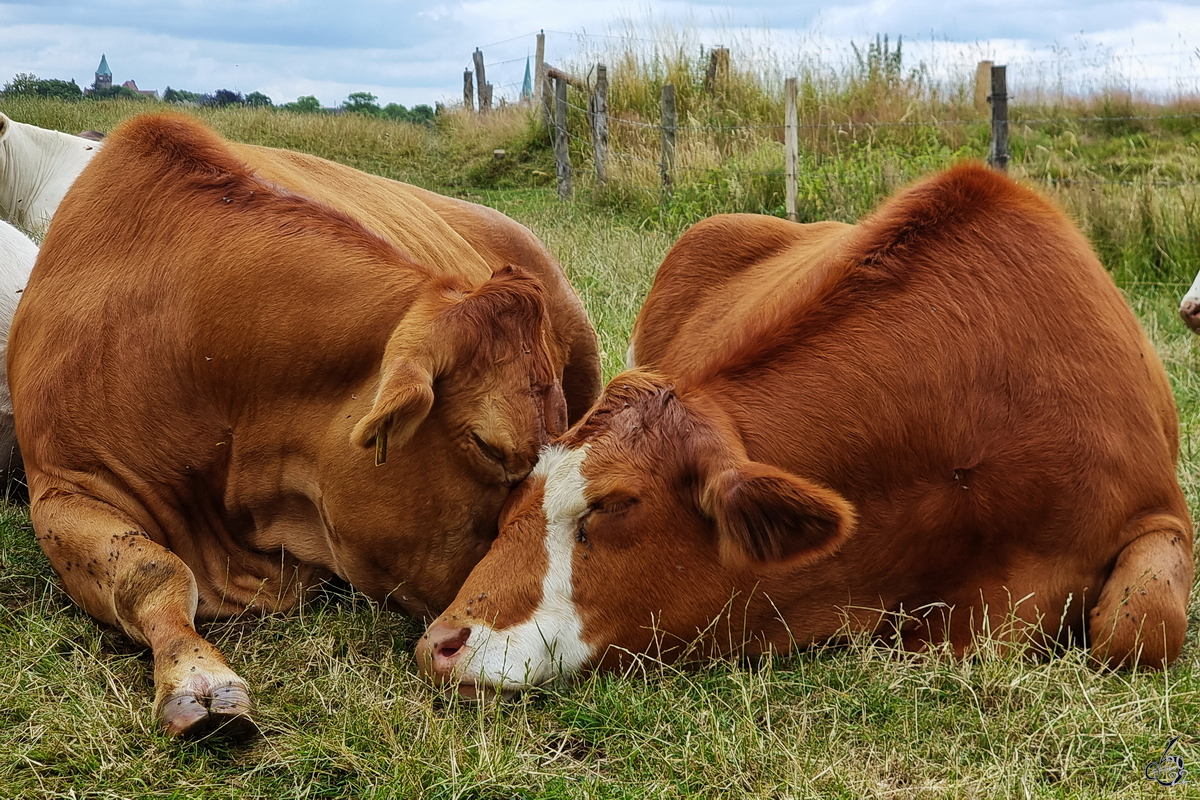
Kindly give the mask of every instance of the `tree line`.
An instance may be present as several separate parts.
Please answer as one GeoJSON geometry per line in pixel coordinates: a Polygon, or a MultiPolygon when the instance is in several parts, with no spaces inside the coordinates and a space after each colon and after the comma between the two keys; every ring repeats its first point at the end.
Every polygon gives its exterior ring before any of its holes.
{"type": "MultiPolygon", "coordinates": [[[[368,92],[353,92],[335,109],[324,109],[315,96],[301,96],[297,100],[276,106],[269,95],[256,91],[244,95],[228,89],[220,89],[211,93],[199,93],[167,87],[163,93],[162,102],[209,107],[241,106],[278,108],[299,113],[326,113],[333,112],[354,113],[397,121],[422,124],[431,122],[437,111],[425,103],[410,108],[394,102],[380,107],[377,96],[368,92]]],[[[125,86],[89,87],[87,93],[72,80],[44,79],[30,73],[17,73],[0,91],[2,97],[34,96],[69,101],[121,98],[142,101],[153,101],[153,98],[141,94],[125,86]]]]}

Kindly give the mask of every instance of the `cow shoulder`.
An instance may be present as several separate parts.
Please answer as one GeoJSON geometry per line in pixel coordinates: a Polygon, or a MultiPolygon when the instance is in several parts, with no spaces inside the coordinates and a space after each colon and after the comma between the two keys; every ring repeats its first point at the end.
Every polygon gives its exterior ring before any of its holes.
{"type": "Polygon", "coordinates": [[[815,265],[824,260],[823,251],[852,227],[836,222],[798,224],[762,215],[732,214],[712,217],[690,228],[669,252],[655,278],[654,283],[635,324],[630,351],[631,365],[665,367],[668,357],[675,368],[694,361],[697,349],[703,351],[761,317],[781,301],[791,302],[815,265]]]}

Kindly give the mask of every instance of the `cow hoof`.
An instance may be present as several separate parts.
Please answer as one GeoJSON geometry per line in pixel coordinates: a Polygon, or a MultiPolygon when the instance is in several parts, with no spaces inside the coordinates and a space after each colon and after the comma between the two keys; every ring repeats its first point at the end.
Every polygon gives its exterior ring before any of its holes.
{"type": "Polygon", "coordinates": [[[173,737],[193,739],[214,735],[237,741],[248,739],[257,734],[258,729],[251,716],[252,705],[247,688],[234,684],[227,684],[204,694],[188,689],[181,689],[168,696],[159,709],[159,716],[166,732],[173,737]]]}

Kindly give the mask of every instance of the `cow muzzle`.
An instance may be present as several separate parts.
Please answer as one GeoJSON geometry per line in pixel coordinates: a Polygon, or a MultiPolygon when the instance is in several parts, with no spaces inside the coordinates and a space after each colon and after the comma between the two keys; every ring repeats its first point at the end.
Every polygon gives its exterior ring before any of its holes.
{"type": "Polygon", "coordinates": [[[1181,304],[1179,311],[1181,317],[1189,329],[1200,334],[1200,299],[1185,299],[1181,304]]]}
{"type": "Polygon", "coordinates": [[[463,699],[484,700],[498,697],[509,698],[517,693],[513,690],[499,690],[486,683],[477,683],[473,677],[464,672],[471,658],[472,650],[468,644],[472,631],[471,627],[443,622],[434,622],[417,645],[415,653],[419,670],[448,696],[456,694],[463,699]]]}

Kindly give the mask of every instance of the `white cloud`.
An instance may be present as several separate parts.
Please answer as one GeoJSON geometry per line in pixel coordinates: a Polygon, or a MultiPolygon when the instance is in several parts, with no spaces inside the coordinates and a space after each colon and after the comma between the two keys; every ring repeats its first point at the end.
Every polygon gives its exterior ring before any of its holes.
{"type": "Polygon", "coordinates": [[[21,71],[90,84],[101,53],[106,53],[117,83],[133,77],[141,88],[174,87],[207,93],[220,88],[265,92],[278,103],[313,93],[327,106],[339,104],[351,91],[368,91],[387,101],[412,105],[460,98],[462,73],[475,47],[484,46],[489,78],[503,97],[516,95],[539,28],[547,30],[547,59],[564,64],[612,44],[614,34],[658,38],[671,29],[686,29],[690,44],[727,44],[743,61],[794,61],[817,54],[828,61],[849,57],[848,40],[861,43],[879,33],[904,36],[906,55],[966,67],[982,56],[1047,63],[1064,50],[1082,54],[1076,60],[1140,53],[1142,58],[1119,60],[1153,88],[1197,78],[1200,67],[1190,56],[1198,43],[1184,38],[1200,28],[1200,11],[1194,4],[1153,0],[975,0],[852,0],[831,5],[808,0],[793,2],[712,2],[593,0],[550,4],[536,0],[413,3],[364,0],[316,3],[309,0],[191,0],[185,2],[40,0],[0,3],[0,82],[21,71]]]}

